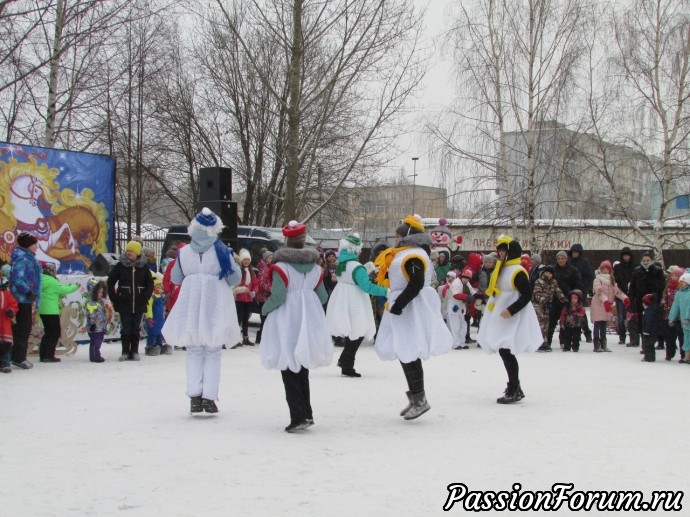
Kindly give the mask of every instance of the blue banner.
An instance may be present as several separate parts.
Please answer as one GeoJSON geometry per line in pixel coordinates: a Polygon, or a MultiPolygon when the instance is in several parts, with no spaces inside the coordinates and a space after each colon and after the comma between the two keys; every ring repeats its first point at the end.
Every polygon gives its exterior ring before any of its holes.
{"type": "Polygon", "coordinates": [[[39,261],[52,262],[58,265],[59,274],[85,273],[96,255],[113,249],[114,237],[113,215],[115,191],[115,160],[109,156],[29,146],[0,142],[0,259],[9,263],[18,233],[29,232],[38,238],[36,256],[39,261]]]}

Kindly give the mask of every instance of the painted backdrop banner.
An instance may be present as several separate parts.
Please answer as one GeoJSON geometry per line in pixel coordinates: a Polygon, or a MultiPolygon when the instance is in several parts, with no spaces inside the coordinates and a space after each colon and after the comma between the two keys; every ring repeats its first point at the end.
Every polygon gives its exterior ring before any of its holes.
{"type": "Polygon", "coordinates": [[[66,274],[86,272],[93,259],[99,254],[113,249],[114,231],[113,221],[115,160],[105,155],[68,151],[0,142],[0,259],[8,263],[18,234],[25,231],[34,234],[38,239],[37,260],[56,263],[59,273],[66,274]]]}

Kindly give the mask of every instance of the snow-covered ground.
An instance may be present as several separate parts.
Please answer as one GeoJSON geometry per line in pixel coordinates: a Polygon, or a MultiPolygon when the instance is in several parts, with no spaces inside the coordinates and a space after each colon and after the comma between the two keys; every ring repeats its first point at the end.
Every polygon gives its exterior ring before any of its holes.
{"type": "MultiPolygon", "coordinates": [[[[406,403],[404,375],[398,363],[379,361],[371,345],[362,345],[355,367],[364,375],[359,379],[342,378],[335,365],[310,372],[315,426],[298,434],[284,433],[289,420],[280,373],[261,368],[258,346],[224,351],[218,416],[190,416],[185,391],[185,352],[177,351],[171,356],[143,357],[140,363],[118,363],[119,343],[104,344],[104,364],[90,364],[86,346],[58,364],[41,364],[36,357],[34,370],[1,374],[0,514],[4,516],[70,516],[93,515],[169,516],[287,516],[442,516],[450,483],[464,483],[471,490],[512,490],[516,481],[525,490],[549,491],[554,483],[574,483],[574,490],[642,490],[648,500],[652,490],[685,490],[688,482],[690,414],[687,409],[690,366],[673,361],[641,363],[639,350],[616,345],[614,336],[608,338],[614,353],[594,354],[590,345],[583,343],[580,353],[527,354],[519,357],[525,400],[507,407],[495,403],[505,386],[505,373],[500,358],[477,349],[452,352],[425,362],[425,380],[431,411],[415,421],[405,421],[397,414],[406,403]]],[[[466,514],[459,502],[447,513],[466,514]]],[[[566,505],[556,515],[570,515],[566,505]]]]}

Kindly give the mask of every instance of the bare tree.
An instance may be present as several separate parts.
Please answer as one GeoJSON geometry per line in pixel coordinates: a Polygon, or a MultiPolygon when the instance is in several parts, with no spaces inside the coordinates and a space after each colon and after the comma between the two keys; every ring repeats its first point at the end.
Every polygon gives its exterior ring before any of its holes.
{"type": "Polygon", "coordinates": [[[340,188],[358,174],[376,170],[386,147],[394,135],[394,123],[409,95],[418,85],[425,72],[423,59],[417,51],[420,21],[409,0],[341,0],[328,2],[313,0],[280,0],[268,5],[252,0],[241,17],[237,11],[230,11],[222,0],[216,0],[227,26],[234,34],[253,71],[270,94],[272,110],[281,115],[273,131],[276,159],[285,170],[282,219],[287,220],[301,216],[306,222],[337,197],[340,188]],[[281,64],[282,79],[277,82],[268,76],[261,53],[254,50],[252,37],[263,32],[283,59],[281,64]],[[313,198],[314,188],[324,176],[330,179],[325,198],[313,198]],[[276,137],[283,134],[285,141],[284,149],[276,137]]]}
{"type": "MultiPolygon", "coordinates": [[[[429,129],[440,142],[445,158],[458,163],[474,162],[475,177],[469,177],[471,191],[485,191],[495,185],[496,220],[508,221],[515,228],[517,218],[523,220],[528,234],[526,247],[538,249],[535,222],[541,207],[549,203],[557,206],[560,174],[553,174],[554,167],[545,167],[544,157],[558,161],[548,145],[549,132],[542,131],[564,114],[575,82],[575,75],[583,50],[581,39],[587,24],[582,0],[552,1],[512,1],[482,0],[467,7],[459,1],[457,21],[449,32],[457,65],[459,100],[449,119],[429,123],[429,129]]],[[[487,213],[482,207],[477,207],[479,213],[487,213]]]]}
{"type": "Polygon", "coordinates": [[[607,158],[599,161],[599,170],[611,192],[611,200],[620,216],[629,221],[634,232],[654,249],[660,260],[664,249],[678,243],[677,234],[673,222],[688,216],[688,210],[674,207],[679,196],[686,195],[690,186],[690,171],[688,167],[687,142],[690,126],[690,3],[686,0],[636,0],[622,12],[610,11],[615,44],[609,47],[610,82],[617,86],[616,102],[605,105],[595,103],[590,111],[592,124],[600,142],[600,155],[607,158]],[[626,191],[635,188],[636,194],[652,201],[651,221],[646,224],[653,226],[653,238],[646,236],[639,224],[640,215],[630,203],[626,191]],[[637,175],[632,185],[622,179],[617,170],[625,159],[634,161],[637,175]],[[620,154],[621,144],[626,144],[628,152],[620,154]],[[604,144],[605,140],[617,144],[604,144]]]}

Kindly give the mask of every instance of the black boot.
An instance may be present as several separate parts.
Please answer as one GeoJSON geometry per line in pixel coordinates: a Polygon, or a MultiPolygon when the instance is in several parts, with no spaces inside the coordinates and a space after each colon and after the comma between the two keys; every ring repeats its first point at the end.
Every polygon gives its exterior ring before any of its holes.
{"type": "Polygon", "coordinates": [[[347,377],[356,378],[360,378],[362,375],[359,373],[353,368],[347,369],[342,367],[341,371],[341,375],[347,377]]]}
{"type": "Polygon", "coordinates": [[[523,398],[524,398],[524,394],[520,389],[519,383],[515,384],[512,384],[509,382],[503,396],[502,396],[497,399],[497,403],[502,404],[509,404],[517,402],[523,398]]]}
{"type": "Polygon", "coordinates": [[[218,413],[218,409],[214,401],[209,399],[202,398],[201,401],[202,407],[205,412],[210,413],[218,413]]]}
{"type": "Polygon", "coordinates": [[[198,396],[194,397],[190,397],[190,412],[193,413],[200,413],[203,411],[202,398],[201,396],[198,396]]]}

